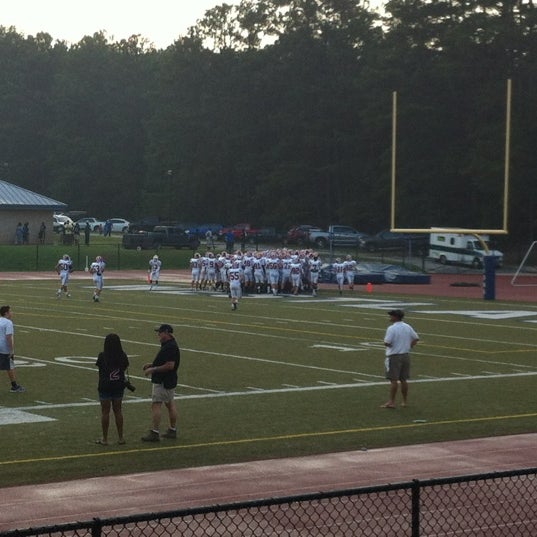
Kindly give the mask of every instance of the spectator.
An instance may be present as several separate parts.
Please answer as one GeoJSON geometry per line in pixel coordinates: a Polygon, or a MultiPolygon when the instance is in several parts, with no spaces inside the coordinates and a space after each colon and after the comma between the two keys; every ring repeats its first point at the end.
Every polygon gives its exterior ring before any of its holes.
{"type": "Polygon", "coordinates": [[[17,225],[15,235],[15,244],[18,245],[22,245],[23,243],[23,227],[21,222],[20,221],[17,225]]]}
{"type": "Polygon", "coordinates": [[[80,226],[78,222],[74,224],[73,231],[74,242],[77,246],[78,245],[80,240],[80,226]]]}
{"type": "Polygon", "coordinates": [[[228,253],[233,253],[234,247],[235,238],[233,233],[232,231],[228,231],[225,237],[226,247],[226,249],[228,253]]]}
{"type": "Polygon", "coordinates": [[[27,222],[25,222],[22,229],[22,240],[23,244],[29,244],[29,237],[30,233],[29,228],[29,223],[27,222]]]}
{"type": "Polygon", "coordinates": [[[102,437],[96,441],[97,444],[104,445],[108,445],[108,433],[110,421],[110,410],[113,410],[118,437],[118,444],[124,444],[122,404],[124,393],[126,377],[125,373],[129,365],[128,358],[122,347],[120,338],[117,334],[111,333],[106,336],[104,342],[104,349],[98,356],[96,364],[99,370],[99,375],[98,390],[101,407],[101,417],[102,437]]]}
{"type": "Polygon", "coordinates": [[[161,436],[171,439],[177,438],[177,411],[174,397],[178,379],[177,371],[180,363],[180,351],[177,343],[173,335],[173,327],[168,324],[163,324],[156,330],[160,341],[161,347],[152,363],[148,363],[143,366],[144,374],[151,376],[152,388],[152,404],[151,408],[152,418],[152,429],[141,440],[148,442],[160,442],[160,428],[162,404],[167,407],[169,418],[169,429],[161,436]]]}
{"type": "Polygon", "coordinates": [[[10,391],[13,393],[17,393],[26,392],[25,388],[18,384],[16,378],[14,359],[14,326],[12,320],[12,312],[10,306],[7,305],[0,307],[0,369],[5,370],[11,383],[11,387],[10,391]]]}
{"type": "Polygon", "coordinates": [[[42,244],[46,243],[45,242],[46,234],[46,226],[45,222],[42,222],[40,226],[40,228],[38,234],[39,243],[42,244]]]}
{"type": "Polygon", "coordinates": [[[394,409],[396,407],[395,403],[395,399],[398,389],[398,383],[401,383],[402,406],[407,406],[408,388],[408,380],[410,376],[410,350],[419,342],[419,337],[412,327],[403,321],[404,313],[401,309],[388,311],[391,324],[388,328],[385,335],[384,342],[386,349],[386,357],[385,361],[386,377],[391,382],[389,399],[386,403],[382,405],[382,408],[394,409]]]}

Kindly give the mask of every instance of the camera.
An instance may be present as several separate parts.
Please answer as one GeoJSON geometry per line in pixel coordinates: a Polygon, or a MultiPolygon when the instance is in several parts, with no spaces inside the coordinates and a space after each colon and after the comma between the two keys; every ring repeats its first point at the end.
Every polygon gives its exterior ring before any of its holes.
{"type": "Polygon", "coordinates": [[[125,388],[132,392],[134,392],[136,389],[134,385],[133,386],[129,380],[126,380],[125,383],[125,388]]]}

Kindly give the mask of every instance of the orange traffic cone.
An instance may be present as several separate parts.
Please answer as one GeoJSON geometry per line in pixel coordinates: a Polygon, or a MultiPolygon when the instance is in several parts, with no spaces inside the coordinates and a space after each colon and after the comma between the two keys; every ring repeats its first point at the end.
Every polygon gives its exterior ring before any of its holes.
{"type": "Polygon", "coordinates": [[[368,282],[366,288],[368,293],[372,293],[373,291],[373,286],[371,282],[368,282]]]}

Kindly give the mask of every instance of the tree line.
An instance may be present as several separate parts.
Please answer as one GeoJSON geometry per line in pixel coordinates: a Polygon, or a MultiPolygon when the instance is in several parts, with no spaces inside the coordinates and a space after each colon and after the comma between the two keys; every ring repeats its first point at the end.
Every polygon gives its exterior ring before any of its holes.
{"type": "Polygon", "coordinates": [[[69,204],[69,208],[100,217],[122,216],[133,220],[149,216],[187,222],[253,223],[283,229],[295,223],[325,224],[339,222],[371,233],[390,226],[394,91],[397,98],[396,130],[397,226],[406,228],[440,226],[495,228],[502,227],[506,124],[506,79],[513,81],[510,145],[509,230],[523,242],[535,239],[537,193],[535,145],[537,117],[537,10],[531,0],[389,0],[381,13],[362,0],[242,0],[239,5],[218,4],[167,49],[157,49],[140,34],[113,43],[103,31],[69,45],[45,33],[25,37],[13,27],[0,27],[0,178],[69,204]]]}

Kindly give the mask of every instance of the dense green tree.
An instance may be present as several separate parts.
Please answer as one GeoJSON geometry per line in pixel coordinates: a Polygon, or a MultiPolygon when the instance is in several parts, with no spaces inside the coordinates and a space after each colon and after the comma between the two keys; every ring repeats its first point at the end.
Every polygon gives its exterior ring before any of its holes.
{"type": "Polygon", "coordinates": [[[534,180],[537,103],[534,97],[537,78],[537,10],[532,2],[491,0],[389,0],[382,18],[363,0],[243,0],[238,5],[220,4],[207,11],[198,23],[166,50],[155,50],[142,35],[112,43],[104,33],[97,33],[69,46],[47,34],[24,37],[14,28],[0,28],[0,118],[0,177],[55,198],[100,217],[121,216],[133,219],[151,215],[186,222],[248,222],[281,228],[301,221],[322,225],[338,221],[373,233],[390,225],[393,96],[397,95],[397,225],[401,227],[458,226],[501,227],[503,191],[507,78],[513,81],[511,147],[510,230],[525,243],[537,235],[537,184],[534,180]]]}

